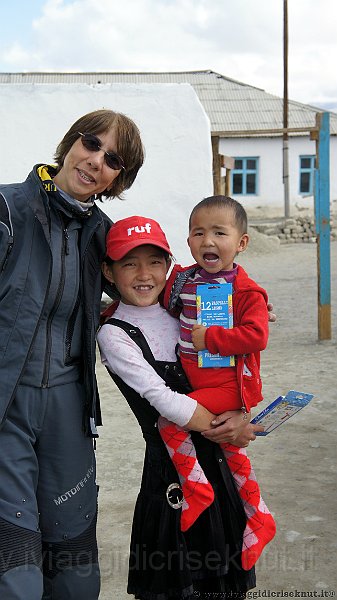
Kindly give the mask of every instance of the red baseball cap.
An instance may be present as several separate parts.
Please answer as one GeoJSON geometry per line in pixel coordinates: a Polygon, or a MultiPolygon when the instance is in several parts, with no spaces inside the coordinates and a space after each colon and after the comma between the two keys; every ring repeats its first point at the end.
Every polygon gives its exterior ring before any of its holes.
{"type": "Polygon", "coordinates": [[[148,244],[156,246],[164,250],[172,256],[172,253],[165,235],[160,226],[155,220],[140,216],[133,216],[119,220],[112,225],[107,235],[106,242],[106,250],[107,256],[114,260],[120,260],[131,250],[139,246],[148,244]]]}

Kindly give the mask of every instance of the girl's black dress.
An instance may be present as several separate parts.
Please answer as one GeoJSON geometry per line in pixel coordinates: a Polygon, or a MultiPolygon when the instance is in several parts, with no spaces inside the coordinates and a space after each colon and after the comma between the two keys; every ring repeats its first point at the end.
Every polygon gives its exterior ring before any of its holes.
{"type": "MultiPolygon", "coordinates": [[[[192,434],[199,461],[215,492],[215,499],[211,506],[203,512],[189,530],[183,533],[180,529],[181,508],[173,508],[181,499],[181,488],[171,484],[179,484],[179,478],[157,429],[158,412],[117,376],[110,373],[139,422],[146,444],[142,481],[134,512],[130,549],[128,585],[127,591],[139,600],[175,600],[244,598],[247,590],[255,587],[255,570],[245,571],[241,568],[242,537],[246,522],[244,509],[220,446],[207,440],[197,433],[192,434]]],[[[147,342],[138,328],[113,318],[108,323],[122,327],[142,349],[145,358],[165,381],[170,388],[183,393],[188,393],[190,388],[179,363],[155,361],[147,342]]]]}

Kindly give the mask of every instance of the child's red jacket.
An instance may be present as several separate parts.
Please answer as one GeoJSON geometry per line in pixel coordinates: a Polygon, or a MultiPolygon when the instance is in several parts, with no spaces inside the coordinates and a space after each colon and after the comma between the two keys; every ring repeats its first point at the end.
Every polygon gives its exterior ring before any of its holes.
{"type": "MultiPolygon", "coordinates": [[[[260,375],[260,352],[266,348],[268,337],[268,311],[267,307],[268,299],[267,292],[248,276],[244,269],[239,264],[237,274],[233,286],[233,317],[234,325],[233,329],[225,329],[220,326],[210,326],[206,333],[206,349],[213,354],[218,353],[225,356],[236,355],[236,372],[242,403],[242,408],[248,412],[262,400],[262,385],[260,375]]],[[[163,306],[177,317],[181,309],[180,293],[186,280],[195,273],[198,265],[187,267],[175,265],[168,279],[164,292],[163,306]]]]}

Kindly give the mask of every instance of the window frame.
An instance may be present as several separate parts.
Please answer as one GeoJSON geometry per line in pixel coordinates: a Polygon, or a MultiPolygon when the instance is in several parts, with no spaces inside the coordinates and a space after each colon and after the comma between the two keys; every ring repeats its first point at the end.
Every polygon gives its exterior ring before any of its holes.
{"type": "Polygon", "coordinates": [[[299,195],[303,197],[308,196],[313,196],[314,192],[315,172],[315,160],[316,156],[314,155],[304,154],[306,155],[299,155],[299,178],[298,191],[299,195]],[[301,175],[309,172],[309,191],[301,191],[301,175]],[[310,159],[310,167],[302,167],[301,164],[302,159],[310,159]]]}
{"type": "Polygon", "coordinates": [[[231,172],[231,188],[233,195],[238,196],[259,196],[259,157],[255,156],[235,156],[234,161],[240,160],[244,162],[241,170],[234,167],[231,172]],[[234,174],[242,174],[242,192],[234,192],[234,174]],[[247,192],[247,177],[250,173],[255,175],[255,188],[254,192],[247,192]],[[247,164],[249,160],[255,160],[255,169],[247,168],[247,164]]]}

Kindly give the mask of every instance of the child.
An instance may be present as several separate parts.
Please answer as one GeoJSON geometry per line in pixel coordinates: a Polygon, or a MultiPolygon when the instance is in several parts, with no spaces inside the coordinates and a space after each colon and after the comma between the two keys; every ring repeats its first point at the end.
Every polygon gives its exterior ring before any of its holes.
{"type": "MultiPolygon", "coordinates": [[[[184,269],[178,265],[174,267],[166,287],[164,304],[170,311],[181,302],[179,352],[183,368],[194,391],[193,396],[201,404],[216,414],[229,410],[243,409],[243,417],[262,399],[259,369],[260,353],[266,346],[268,334],[267,293],[247,276],[243,268],[233,262],[236,255],[246,249],[249,239],[247,233],[247,216],[243,207],[233,199],[225,196],[213,196],[205,199],[195,206],[190,216],[188,243],[196,265],[184,269]],[[224,283],[233,283],[233,297],[234,329],[227,329],[217,326],[206,327],[196,324],[196,286],[201,284],[224,283]],[[236,366],[223,368],[198,368],[198,351],[205,349],[211,353],[226,356],[235,355],[236,366]]],[[[247,523],[243,539],[242,564],[247,570],[254,564],[265,546],[275,536],[275,522],[261,496],[254,472],[244,449],[224,443],[222,447],[245,507],[247,523]]],[[[160,418],[158,426],[182,481],[185,477],[181,448],[191,443],[189,433],[160,418]]],[[[212,500],[212,495],[207,501],[207,494],[212,487],[206,482],[188,498],[182,513],[182,529],[186,530],[212,500]]]]}
{"type": "MultiPolygon", "coordinates": [[[[181,532],[180,521],[181,507],[184,501],[175,470],[159,434],[157,424],[159,413],[183,426],[200,431],[208,429],[213,415],[185,394],[190,388],[185,381],[183,372],[176,359],[175,348],[179,333],[179,323],[158,302],[158,297],[164,288],[171,257],[171,251],[165,236],[156,221],[140,217],[130,217],[113,224],[107,238],[107,262],[103,264],[103,273],[119,292],[120,301],[107,312],[114,315],[114,319],[108,319],[98,332],[98,341],[103,362],[127,400],[140,424],[146,444],[146,450],[141,487],[136,504],[132,530],[129,567],[128,592],[141,600],[191,600],[195,598],[244,598],[247,590],[255,586],[255,570],[243,571],[240,560],[243,534],[246,518],[241,501],[220,448],[197,433],[193,433],[193,444],[200,455],[201,467],[190,471],[196,474],[194,486],[203,485],[201,473],[205,474],[214,491],[214,500],[187,532],[181,532]]],[[[196,458],[191,455],[189,461],[198,466],[196,458]]]]}

